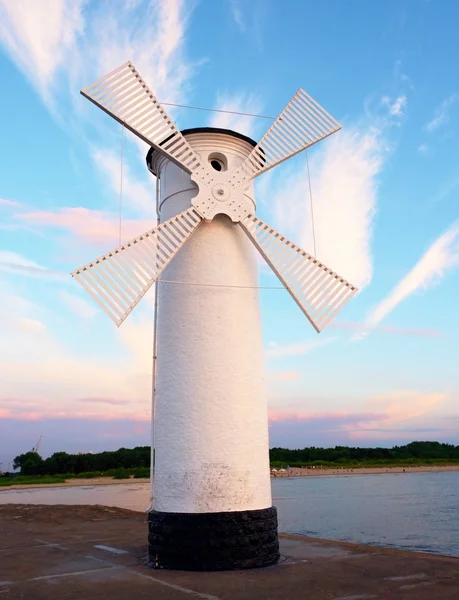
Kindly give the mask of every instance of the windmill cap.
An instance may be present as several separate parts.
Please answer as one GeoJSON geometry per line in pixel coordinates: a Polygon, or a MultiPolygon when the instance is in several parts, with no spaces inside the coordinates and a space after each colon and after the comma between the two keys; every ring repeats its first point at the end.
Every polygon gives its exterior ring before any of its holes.
{"type": "MultiPolygon", "coordinates": [[[[200,127],[187,129],[181,131],[182,135],[186,136],[190,134],[211,133],[228,135],[246,142],[255,148],[257,142],[247,136],[235,131],[227,129],[208,127],[200,127]]],[[[152,159],[155,151],[154,147],[150,147],[146,156],[146,162],[148,167],[156,177],[157,173],[152,168],[152,159]]],[[[172,134],[165,139],[160,145],[164,144],[172,138],[174,134],[172,134]]]]}

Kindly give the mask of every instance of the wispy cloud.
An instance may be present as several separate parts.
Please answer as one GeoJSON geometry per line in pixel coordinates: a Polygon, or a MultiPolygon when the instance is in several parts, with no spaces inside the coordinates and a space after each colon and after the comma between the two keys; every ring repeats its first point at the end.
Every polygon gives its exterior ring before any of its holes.
{"type": "Polygon", "coordinates": [[[276,357],[295,356],[302,355],[316,348],[329,344],[336,339],[332,337],[327,338],[321,338],[296,342],[289,344],[280,344],[271,347],[265,351],[265,356],[271,358],[276,357]]]}
{"type": "Polygon", "coordinates": [[[23,256],[16,252],[10,251],[0,251],[0,271],[4,271],[13,274],[44,279],[60,281],[66,281],[67,279],[66,275],[43,266],[30,259],[23,256]]]}
{"type": "Polygon", "coordinates": [[[428,150],[428,146],[426,144],[422,144],[418,146],[417,151],[421,154],[427,154],[428,150]]]}
{"type": "Polygon", "coordinates": [[[436,130],[440,127],[448,123],[450,119],[450,112],[453,105],[459,101],[459,94],[455,93],[452,93],[441,103],[439,107],[435,110],[433,118],[426,124],[426,128],[428,132],[432,132],[436,130]]]}
{"type": "Polygon", "coordinates": [[[269,418],[270,422],[281,421],[340,421],[343,425],[351,421],[352,423],[365,422],[370,422],[386,419],[386,415],[374,412],[356,413],[341,411],[333,411],[317,413],[318,412],[310,412],[272,409],[274,410],[269,410],[269,418]]]}
{"type": "Polygon", "coordinates": [[[236,24],[240,32],[246,32],[246,24],[245,20],[240,1],[238,0],[231,0],[230,6],[231,8],[231,13],[236,24]]]}
{"type": "Polygon", "coordinates": [[[365,322],[357,322],[339,321],[339,320],[330,324],[328,328],[338,330],[367,332],[369,331],[395,335],[423,336],[428,337],[445,337],[444,333],[438,330],[405,328],[387,325],[378,325],[370,328],[365,322]]]}
{"type": "Polygon", "coordinates": [[[387,96],[384,96],[381,101],[384,105],[388,107],[389,113],[392,116],[402,116],[405,114],[407,103],[407,99],[406,95],[401,95],[393,99],[387,96]]]}
{"type": "Polygon", "coordinates": [[[15,207],[19,206],[19,203],[15,201],[7,199],[1,198],[0,199],[0,206],[15,207]]]}
{"type": "MultiPolygon", "coordinates": [[[[386,298],[371,310],[364,322],[369,331],[379,325],[382,320],[403,301],[419,290],[424,290],[436,284],[453,268],[459,266],[459,222],[456,222],[433,243],[417,263],[386,298]]],[[[353,339],[360,339],[363,335],[357,335],[353,339]]]]}
{"type": "Polygon", "coordinates": [[[443,200],[449,197],[451,193],[455,191],[459,186],[459,177],[457,174],[457,170],[455,170],[452,177],[448,178],[442,182],[440,187],[437,193],[433,196],[432,203],[434,204],[443,200]]]}
{"type": "MultiPolygon", "coordinates": [[[[255,135],[256,128],[260,125],[260,119],[250,115],[261,115],[263,108],[262,100],[256,95],[252,93],[242,93],[236,94],[220,93],[217,98],[214,109],[225,111],[230,111],[240,113],[251,113],[249,115],[245,115],[225,113],[212,113],[208,126],[233,130],[251,137],[255,135]]],[[[265,118],[262,124],[266,126],[265,118]]],[[[271,121],[267,121],[268,125],[271,121]]]]}
{"type": "Polygon", "coordinates": [[[60,71],[70,68],[71,56],[77,46],[78,39],[84,30],[83,8],[87,0],[43,0],[39,2],[32,0],[19,0],[15,2],[0,0],[0,40],[6,50],[21,70],[37,89],[48,105],[52,98],[51,89],[55,79],[60,71]]]}
{"type": "Polygon", "coordinates": [[[111,398],[105,397],[90,397],[88,398],[80,398],[75,401],[78,403],[101,404],[105,404],[115,406],[125,405],[129,404],[129,401],[122,399],[111,398]]]}

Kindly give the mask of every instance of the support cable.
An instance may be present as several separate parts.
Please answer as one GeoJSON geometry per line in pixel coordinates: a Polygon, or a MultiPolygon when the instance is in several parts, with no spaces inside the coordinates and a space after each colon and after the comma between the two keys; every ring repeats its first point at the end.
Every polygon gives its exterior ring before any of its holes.
{"type": "Polygon", "coordinates": [[[255,114],[221,109],[209,108],[200,107],[166,102],[161,102],[162,105],[188,109],[205,111],[210,112],[215,112],[219,113],[239,115],[243,116],[247,116],[272,120],[274,120],[278,117],[275,117],[255,114]]]}
{"type": "Polygon", "coordinates": [[[236,289],[256,289],[279,290],[286,290],[285,286],[246,286],[240,285],[218,284],[212,284],[189,282],[184,281],[172,280],[158,279],[157,282],[172,284],[193,286],[204,287],[229,288],[236,289]]]}
{"type": "Polygon", "coordinates": [[[307,149],[305,153],[306,154],[306,158],[308,178],[309,190],[310,206],[311,218],[312,230],[313,240],[314,256],[316,259],[316,246],[315,231],[314,216],[313,207],[312,188],[311,183],[309,163],[307,149]]]}
{"type": "Polygon", "coordinates": [[[122,212],[123,190],[123,181],[124,159],[124,126],[125,125],[121,124],[121,140],[120,161],[121,165],[120,166],[120,182],[119,205],[119,245],[121,245],[122,223],[122,212]]]}

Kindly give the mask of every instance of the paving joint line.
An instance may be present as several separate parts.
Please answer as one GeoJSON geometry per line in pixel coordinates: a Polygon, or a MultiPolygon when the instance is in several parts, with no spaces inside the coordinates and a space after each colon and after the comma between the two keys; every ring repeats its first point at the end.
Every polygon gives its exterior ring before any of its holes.
{"type": "MultiPolygon", "coordinates": [[[[103,563],[108,566],[96,569],[53,575],[47,575],[20,581],[12,581],[0,582],[0,586],[13,585],[58,578],[69,577],[115,570],[121,570],[139,577],[178,591],[207,600],[221,600],[216,596],[200,592],[165,581],[151,575],[139,572],[131,567],[127,567],[122,565],[118,565],[109,561],[90,555],[85,555],[76,551],[75,554],[94,561],[103,563]]],[[[70,551],[69,549],[57,544],[38,539],[33,540],[38,541],[45,547],[57,547],[66,551],[70,551]]]]}

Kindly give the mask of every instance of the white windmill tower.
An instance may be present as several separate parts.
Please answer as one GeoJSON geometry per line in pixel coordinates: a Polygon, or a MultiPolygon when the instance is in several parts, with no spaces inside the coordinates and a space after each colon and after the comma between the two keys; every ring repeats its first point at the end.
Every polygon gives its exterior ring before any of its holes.
{"type": "Polygon", "coordinates": [[[147,156],[148,167],[160,180],[159,225],[71,273],[118,326],[122,323],[155,281],[159,280],[158,299],[155,436],[155,504],[149,515],[149,551],[152,564],[157,567],[203,570],[244,568],[269,565],[278,561],[277,516],[271,496],[266,395],[264,386],[262,337],[260,321],[256,258],[249,242],[259,251],[316,330],[320,331],[356,292],[356,288],[255,216],[253,179],[340,129],[340,125],[301,88],[258,143],[233,131],[205,128],[180,132],[129,61],[80,92],[152,147],[147,156]]]}

